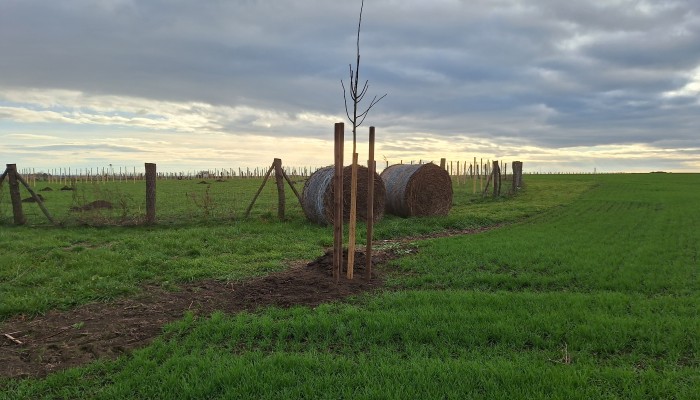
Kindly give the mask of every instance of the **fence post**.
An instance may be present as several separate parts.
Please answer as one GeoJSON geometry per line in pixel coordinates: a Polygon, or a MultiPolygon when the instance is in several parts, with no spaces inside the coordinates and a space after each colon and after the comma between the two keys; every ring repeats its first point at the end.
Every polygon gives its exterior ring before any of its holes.
{"type": "Polygon", "coordinates": [[[23,213],[19,184],[17,177],[16,164],[6,164],[6,173],[9,180],[9,188],[13,211],[14,221],[15,225],[22,225],[26,224],[26,219],[23,213]]]}
{"type": "Polygon", "coordinates": [[[514,161],[511,163],[512,175],[512,190],[514,194],[517,190],[522,186],[522,161],[514,161]]]}
{"type": "Polygon", "coordinates": [[[285,194],[282,165],[282,160],[278,158],[274,158],[273,163],[274,169],[278,195],[278,217],[281,222],[285,219],[285,194]]]}
{"type": "Polygon", "coordinates": [[[493,196],[494,198],[499,196],[500,194],[500,170],[499,163],[496,159],[492,163],[493,186],[493,196]]]}
{"type": "Polygon", "coordinates": [[[156,217],[156,163],[145,163],[146,194],[146,223],[151,224],[155,223],[156,217]]]}

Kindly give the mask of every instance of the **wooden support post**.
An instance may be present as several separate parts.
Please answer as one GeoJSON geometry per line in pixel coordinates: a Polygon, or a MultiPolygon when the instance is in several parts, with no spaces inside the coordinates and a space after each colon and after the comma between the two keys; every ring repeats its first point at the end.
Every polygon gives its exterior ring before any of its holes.
{"type": "Polygon", "coordinates": [[[343,263],[343,165],[344,131],[344,123],[335,123],[334,141],[335,147],[334,155],[335,167],[333,180],[334,202],[334,242],[333,273],[336,283],[339,283],[341,271],[341,267],[343,263]]]}
{"type": "Polygon", "coordinates": [[[275,173],[275,179],[277,187],[278,195],[278,217],[281,222],[285,219],[285,201],[284,182],[282,166],[282,160],[278,158],[274,158],[273,165],[275,173]]]}
{"type": "Polygon", "coordinates": [[[374,184],[376,165],[374,152],[375,144],[375,127],[369,127],[369,146],[368,169],[368,183],[367,206],[367,226],[366,249],[366,275],[365,277],[368,282],[371,280],[372,262],[372,251],[374,215],[374,184]]]}
{"type": "Polygon", "coordinates": [[[253,199],[246,210],[245,215],[244,213],[244,218],[248,217],[250,212],[258,197],[262,191],[270,175],[274,169],[274,165],[272,165],[268,170],[265,176],[261,185],[255,195],[253,199]]]}
{"type": "Polygon", "coordinates": [[[155,163],[145,163],[146,194],[146,224],[154,224],[156,220],[156,183],[157,169],[155,163]]]}
{"type": "Polygon", "coordinates": [[[55,220],[52,217],[49,212],[43,204],[43,200],[39,197],[25,180],[18,174],[16,174],[17,180],[23,184],[30,194],[42,211],[49,221],[53,224],[55,224],[55,220]]]}
{"type": "Polygon", "coordinates": [[[302,202],[301,197],[294,185],[294,184],[290,179],[283,169],[282,172],[284,178],[287,182],[300,203],[302,202]]]}
{"type": "Polygon", "coordinates": [[[351,202],[349,222],[348,254],[347,267],[347,279],[353,279],[354,275],[354,266],[356,243],[357,206],[357,181],[358,159],[358,153],[353,153],[353,161],[351,169],[351,202]]]}
{"type": "Polygon", "coordinates": [[[446,160],[445,158],[441,158],[440,163],[440,168],[445,169],[446,169],[446,160]]]}
{"type": "Polygon", "coordinates": [[[22,225],[26,224],[26,219],[23,213],[20,191],[19,185],[19,181],[17,179],[16,164],[6,164],[6,173],[9,180],[9,184],[10,196],[12,204],[14,221],[15,225],[22,225]]]}
{"type": "Polygon", "coordinates": [[[486,183],[483,189],[482,196],[485,197],[489,187],[490,183],[492,179],[492,174],[490,174],[487,179],[486,182],[486,183]]]}

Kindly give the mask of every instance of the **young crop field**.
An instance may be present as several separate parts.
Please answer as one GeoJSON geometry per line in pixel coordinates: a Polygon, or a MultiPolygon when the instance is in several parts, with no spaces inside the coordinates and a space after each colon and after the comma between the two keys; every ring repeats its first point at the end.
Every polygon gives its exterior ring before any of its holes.
{"type": "Polygon", "coordinates": [[[527,399],[576,398],[699,398],[700,377],[700,174],[628,174],[620,175],[526,175],[526,188],[517,195],[493,199],[473,194],[471,185],[455,185],[454,206],[448,217],[406,218],[387,216],[375,226],[375,247],[380,254],[373,284],[343,282],[341,291],[329,277],[309,276],[333,241],[331,228],[307,223],[292,193],[288,193],[287,221],[277,221],[275,192],[267,189],[248,220],[241,215],[262,180],[234,180],[208,185],[190,181],[158,181],[158,224],[150,226],[123,224],[90,224],[100,218],[125,221],[142,214],[143,183],[99,184],[68,193],[46,190],[47,205],[66,226],[54,227],[44,223],[40,211],[28,216],[34,227],[12,227],[5,193],[0,196],[0,335],[0,398],[480,398],[527,399]],[[113,208],[110,215],[86,215],[80,221],[67,210],[82,201],[75,192],[128,205],[113,208]]]}

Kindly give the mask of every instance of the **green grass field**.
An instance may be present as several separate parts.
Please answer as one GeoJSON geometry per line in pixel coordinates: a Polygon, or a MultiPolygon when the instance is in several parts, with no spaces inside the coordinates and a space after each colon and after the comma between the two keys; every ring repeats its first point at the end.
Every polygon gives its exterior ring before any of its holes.
{"type": "MultiPolygon", "coordinates": [[[[235,315],[216,313],[205,319],[186,314],[181,321],[165,326],[162,336],[149,346],[114,361],[104,361],[50,375],[46,379],[0,380],[1,398],[524,398],[662,398],[691,399],[700,397],[700,215],[700,174],[646,174],[642,175],[526,176],[527,189],[518,196],[491,201],[472,195],[469,186],[457,186],[454,209],[449,217],[422,219],[386,218],[376,226],[377,238],[395,238],[450,229],[505,225],[481,234],[415,241],[418,252],[394,261],[384,272],[388,274],[387,291],[313,308],[269,309],[235,315]]],[[[316,258],[332,241],[332,228],[312,226],[290,210],[290,221],[277,223],[275,211],[261,210],[249,222],[239,219],[167,223],[152,227],[0,227],[0,293],[0,319],[134,294],[146,282],[167,286],[202,278],[239,279],[281,269],[290,261],[316,258]]]]}

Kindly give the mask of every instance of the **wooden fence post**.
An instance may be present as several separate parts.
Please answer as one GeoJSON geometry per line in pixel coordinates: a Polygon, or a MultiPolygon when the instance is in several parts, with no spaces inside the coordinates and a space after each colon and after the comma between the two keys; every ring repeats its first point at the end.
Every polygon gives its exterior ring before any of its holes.
{"type": "Polygon", "coordinates": [[[518,161],[514,161],[511,163],[512,175],[512,193],[516,193],[519,188],[522,187],[522,162],[518,161]]]}
{"type": "Polygon", "coordinates": [[[14,222],[17,225],[22,225],[26,224],[26,219],[23,213],[19,184],[17,177],[16,164],[6,164],[6,173],[9,180],[9,184],[10,196],[13,210],[14,222]]]}
{"type": "Polygon", "coordinates": [[[493,168],[492,166],[493,184],[493,196],[494,198],[499,196],[500,194],[500,186],[501,182],[500,175],[500,168],[499,163],[496,159],[492,162],[493,168]]]}
{"type": "Polygon", "coordinates": [[[151,224],[155,223],[156,219],[156,181],[157,171],[155,163],[145,163],[146,196],[146,223],[151,224]]]}
{"type": "Polygon", "coordinates": [[[285,219],[285,197],[284,180],[282,166],[282,160],[276,157],[273,161],[273,165],[275,173],[275,179],[277,187],[278,195],[278,217],[281,222],[285,219]]]}

